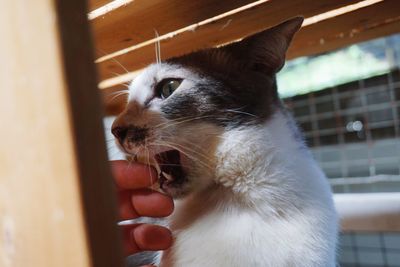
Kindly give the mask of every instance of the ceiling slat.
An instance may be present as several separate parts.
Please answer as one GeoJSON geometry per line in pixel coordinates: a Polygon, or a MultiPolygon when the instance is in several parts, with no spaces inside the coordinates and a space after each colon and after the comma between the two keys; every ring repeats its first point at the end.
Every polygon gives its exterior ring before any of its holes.
{"type": "Polygon", "coordinates": [[[95,10],[96,9],[107,4],[113,0],[89,0],[88,3],[88,7],[89,11],[95,10]]]}
{"type": "MultiPolygon", "coordinates": [[[[357,2],[353,0],[326,0],[322,1],[306,0],[271,0],[257,6],[226,17],[217,21],[200,26],[192,31],[186,31],[172,38],[161,41],[161,54],[163,59],[188,53],[194,50],[211,47],[233,41],[262,30],[289,18],[300,14],[306,17],[310,17],[327,11],[357,2]]],[[[141,48],[98,64],[101,78],[104,79],[115,76],[115,73],[120,73],[124,72],[122,65],[130,71],[142,68],[148,64],[154,61],[155,56],[154,45],[152,44],[141,48]]],[[[147,13],[148,17],[151,14],[147,13]]]]}
{"type": "Polygon", "coordinates": [[[337,49],[355,43],[395,33],[400,31],[400,1],[396,0],[386,0],[374,5],[365,7],[358,10],[325,20],[318,23],[303,27],[296,37],[291,47],[288,52],[288,59],[302,56],[320,53],[337,49]]]}
{"type": "Polygon", "coordinates": [[[211,0],[192,1],[178,0],[136,0],[122,7],[95,19],[91,22],[96,42],[96,52],[98,56],[102,56],[106,53],[110,53],[137,44],[155,37],[155,29],[160,35],[165,34],[220,14],[250,3],[256,0],[233,0],[229,1],[211,0]]]}
{"type": "Polygon", "coordinates": [[[126,87],[120,84],[117,85],[109,88],[108,88],[100,90],[102,99],[105,109],[106,116],[107,115],[115,115],[120,113],[123,109],[126,104],[127,100],[127,95],[125,94],[121,94],[122,90],[126,90],[126,87]]]}

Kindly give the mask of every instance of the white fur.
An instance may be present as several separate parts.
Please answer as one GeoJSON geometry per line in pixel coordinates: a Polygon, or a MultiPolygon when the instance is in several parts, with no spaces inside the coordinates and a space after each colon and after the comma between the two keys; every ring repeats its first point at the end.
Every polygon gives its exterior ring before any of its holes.
{"type": "Polygon", "coordinates": [[[277,112],[266,124],[260,127],[243,128],[225,132],[217,153],[218,163],[216,169],[216,185],[179,203],[171,223],[175,236],[174,246],[164,254],[161,266],[188,266],[192,267],[211,266],[302,266],[307,267],[318,266],[331,267],[335,266],[335,252],[337,228],[337,219],[332,200],[332,195],[325,177],[302,143],[297,140],[292,131],[291,120],[281,112],[277,112]]]}
{"type": "MultiPolygon", "coordinates": [[[[129,87],[129,96],[128,101],[134,100],[143,105],[146,101],[146,100],[152,96],[155,85],[159,82],[166,78],[185,78],[182,83],[179,87],[174,94],[180,93],[180,91],[190,88],[193,84],[193,80],[200,80],[200,77],[194,73],[186,69],[179,66],[165,63],[159,63],[157,64],[153,64],[149,66],[136,78],[132,82],[129,87]]],[[[150,109],[158,111],[159,105],[162,100],[156,98],[151,101],[151,104],[150,109]]]]}

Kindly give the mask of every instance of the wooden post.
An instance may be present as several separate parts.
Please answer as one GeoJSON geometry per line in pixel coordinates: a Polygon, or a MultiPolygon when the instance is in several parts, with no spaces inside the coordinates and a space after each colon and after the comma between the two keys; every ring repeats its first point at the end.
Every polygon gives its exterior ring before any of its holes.
{"type": "Polygon", "coordinates": [[[0,267],[14,267],[36,266],[40,267],[121,266],[122,260],[114,207],[113,186],[107,162],[101,121],[102,113],[98,94],[86,13],[85,2],[81,0],[16,0],[10,1],[0,0],[0,57],[2,61],[0,68],[0,256],[0,267]]]}

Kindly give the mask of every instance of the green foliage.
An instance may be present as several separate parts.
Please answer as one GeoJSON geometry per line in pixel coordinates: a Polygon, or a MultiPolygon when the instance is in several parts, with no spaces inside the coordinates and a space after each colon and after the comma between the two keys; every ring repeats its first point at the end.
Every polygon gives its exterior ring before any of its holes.
{"type": "MultiPolygon", "coordinates": [[[[392,58],[386,56],[388,50],[395,51],[392,47],[388,46],[388,42],[383,37],[375,40],[360,44],[353,45],[343,49],[332,52],[311,57],[303,57],[287,62],[285,68],[277,75],[279,92],[282,97],[289,97],[294,95],[303,94],[346,83],[386,73],[395,66],[392,58]]],[[[399,42],[391,42],[398,46],[399,42]]]]}

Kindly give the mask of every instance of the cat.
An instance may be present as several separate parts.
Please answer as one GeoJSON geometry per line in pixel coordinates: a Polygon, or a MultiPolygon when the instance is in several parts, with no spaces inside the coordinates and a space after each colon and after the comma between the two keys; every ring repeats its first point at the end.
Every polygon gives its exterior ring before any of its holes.
{"type": "Polygon", "coordinates": [[[148,66],[130,85],[127,106],[114,122],[112,130],[122,150],[129,155],[146,155],[157,163],[159,170],[159,182],[161,190],[175,198],[176,206],[174,213],[168,219],[168,224],[174,235],[174,245],[160,255],[154,263],[162,267],[221,267],[276,266],[335,267],[338,220],[327,180],[304,143],[302,135],[292,118],[279,99],[277,90],[276,73],[283,67],[286,52],[293,37],[302,25],[303,18],[297,17],[239,41],[225,46],[198,51],[148,66]]]}

